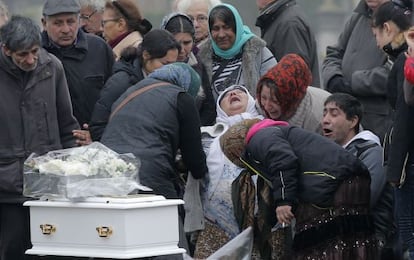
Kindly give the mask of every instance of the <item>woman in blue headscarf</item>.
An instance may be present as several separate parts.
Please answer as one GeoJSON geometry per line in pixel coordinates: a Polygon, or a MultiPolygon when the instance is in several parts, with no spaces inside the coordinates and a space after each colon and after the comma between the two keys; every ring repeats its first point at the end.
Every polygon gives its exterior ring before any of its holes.
{"type": "Polygon", "coordinates": [[[211,40],[200,46],[199,57],[204,63],[212,85],[213,94],[216,100],[219,95],[223,90],[232,85],[242,85],[246,87],[254,98],[256,94],[256,86],[259,79],[263,75],[272,67],[276,65],[276,61],[269,49],[266,46],[266,42],[261,39],[252,33],[248,27],[244,25],[241,17],[237,10],[230,4],[221,4],[214,7],[209,14],[209,31],[211,40]]]}

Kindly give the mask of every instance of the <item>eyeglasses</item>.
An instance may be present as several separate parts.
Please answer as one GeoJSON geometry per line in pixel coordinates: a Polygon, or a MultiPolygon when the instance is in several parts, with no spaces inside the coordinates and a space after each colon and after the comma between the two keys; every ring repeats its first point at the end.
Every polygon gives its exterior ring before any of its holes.
{"type": "Polygon", "coordinates": [[[103,28],[107,22],[116,21],[117,21],[121,18],[112,18],[114,19],[109,19],[103,20],[102,19],[101,24],[103,28]]]}
{"type": "Polygon", "coordinates": [[[192,19],[190,20],[194,22],[195,19],[198,23],[206,22],[208,19],[208,17],[204,15],[199,15],[195,17],[194,17],[190,15],[189,14],[189,18],[192,19]]]}
{"type": "Polygon", "coordinates": [[[91,14],[87,15],[83,14],[80,15],[80,19],[86,20],[89,21],[92,16],[98,11],[96,10],[94,10],[91,14]]]}

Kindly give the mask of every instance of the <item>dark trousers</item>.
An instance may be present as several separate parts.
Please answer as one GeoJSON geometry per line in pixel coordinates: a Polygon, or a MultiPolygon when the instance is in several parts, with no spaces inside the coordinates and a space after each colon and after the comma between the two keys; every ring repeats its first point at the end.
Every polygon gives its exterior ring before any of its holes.
{"type": "Polygon", "coordinates": [[[396,188],[395,193],[395,205],[396,209],[397,221],[400,237],[402,241],[408,248],[410,259],[414,260],[414,165],[411,165],[406,168],[407,177],[405,182],[401,188],[396,188]]]}
{"type": "Polygon", "coordinates": [[[0,260],[19,260],[32,259],[32,257],[28,255],[25,255],[25,251],[31,247],[30,236],[30,230],[29,207],[25,207],[21,204],[14,204],[0,203],[0,260]]]}

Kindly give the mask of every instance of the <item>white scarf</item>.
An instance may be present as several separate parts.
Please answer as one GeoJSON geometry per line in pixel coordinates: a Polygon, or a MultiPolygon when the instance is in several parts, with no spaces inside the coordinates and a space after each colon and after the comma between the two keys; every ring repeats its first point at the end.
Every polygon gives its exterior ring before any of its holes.
{"type": "Polygon", "coordinates": [[[252,119],[254,118],[263,119],[263,116],[260,115],[256,109],[256,103],[253,97],[249,93],[245,87],[237,85],[233,85],[224,90],[220,95],[217,100],[217,112],[216,125],[213,126],[213,129],[222,129],[221,133],[216,133],[216,134],[212,142],[206,160],[209,171],[210,187],[214,190],[220,179],[223,172],[223,169],[226,164],[230,165],[234,165],[224,154],[220,146],[220,137],[227,129],[233,125],[246,119],[252,119]],[[247,107],[245,112],[237,115],[229,116],[223,111],[219,104],[222,97],[228,92],[236,88],[240,88],[244,89],[248,96],[248,102],[247,107]]]}

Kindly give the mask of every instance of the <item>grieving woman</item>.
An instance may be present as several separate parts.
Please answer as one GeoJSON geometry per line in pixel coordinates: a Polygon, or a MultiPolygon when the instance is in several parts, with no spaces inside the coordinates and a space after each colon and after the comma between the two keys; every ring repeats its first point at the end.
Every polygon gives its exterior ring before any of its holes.
{"type": "Polygon", "coordinates": [[[198,114],[195,107],[194,98],[200,86],[200,79],[196,72],[188,65],[184,63],[172,63],[156,70],[145,79],[129,88],[113,105],[111,118],[102,137],[101,142],[119,153],[133,153],[142,163],[139,175],[140,182],[153,189],[155,194],[163,195],[167,198],[179,198],[176,188],[176,174],[174,160],[178,149],[180,149],[185,164],[191,172],[193,177],[197,179],[204,177],[207,172],[205,157],[201,145],[200,122],[198,114]],[[160,84],[155,87],[146,91],[135,97],[123,106],[118,107],[130,94],[137,90],[155,84],[160,84]]]}
{"type": "Polygon", "coordinates": [[[124,50],[119,61],[115,62],[113,69],[113,75],[110,77],[101,91],[99,98],[94,107],[89,128],[93,140],[99,141],[108,121],[113,103],[130,87],[148,76],[148,74],[166,64],[176,62],[180,50],[180,46],[169,32],[161,29],[154,29],[145,35],[143,40],[138,48],[131,47],[124,50]]]}
{"type": "MultiPolygon", "coordinates": [[[[162,195],[167,198],[181,198],[180,193],[179,177],[176,172],[175,161],[177,150],[180,149],[183,160],[192,177],[196,179],[202,178],[208,173],[205,157],[201,144],[200,121],[194,100],[200,86],[200,80],[198,75],[187,63],[171,63],[156,70],[145,79],[129,88],[113,105],[111,117],[100,142],[119,153],[131,153],[141,160],[141,167],[139,171],[139,182],[153,189],[154,194],[162,195]],[[132,96],[140,90],[145,90],[138,95],[132,96]]],[[[187,242],[180,221],[180,247],[188,249],[187,242]]]]}
{"type": "MultiPolygon", "coordinates": [[[[378,259],[376,245],[373,234],[372,223],[369,213],[370,185],[370,175],[366,166],[353,155],[335,143],[320,135],[297,127],[282,125],[278,122],[268,119],[262,120],[250,119],[231,126],[220,138],[220,145],[227,158],[234,163],[249,170],[258,175],[257,186],[258,209],[257,220],[257,225],[255,237],[259,239],[260,252],[262,259],[270,259],[269,251],[263,246],[271,242],[271,232],[276,223],[285,224],[290,224],[296,219],[292,259],[378,259]]],[[[240,191],[249,191],[249,186],[253,186],[252,182],[241,182],[240,191]]],[[[246,197],[240,192],[239,198],[244,201],[243,205],[249,204],[250,197],[246,197]]],[[[249,218],[248,212],[242,212],[247,216],[243,219],[249,218]]]]}
{"type": "MultiPolygon", "coordinates": [[[[220,146],[219,138],[229,127],[245,119],[257,118],[262,119],[263,117],[257,112],[254,99],[245,87],[238,85],[234,85],[229,87],[220,94],[217,101],[217,112],[216,125],[202,128],[203,140],[203,144],[209,143],[203,147],[207,156],[207,163],[209,174],[203,179],[201,187],[203,214],[199,214],[204,218],[198,221],[190,220],[195,223],[205,223],[204,228],[200,227],[198,229],[203,229],[198,238],[195,248],[195,258],[201,259],[205,259],[242,231],[234,215],[231,193],[232,182],[237,178],[243,169],[234,164],[226,158],[220,146]]],[[[187,231],[194,231],[198,228],[193,228],[187,231]]]]}
{"type": "Polygon", "coordinates": [[[322,129],[320,123],[320,118],[322,118],[324,106],[324,102],[330,93],[322,89],[310,86],[312,79],[311,71],[302,57],[296,54],[287,54],[280,60],[278,64],[269,70],[259,81],[257,87],[257,99],[260,106],[266,117],[275,120],[282,120],[287,121],[290,125],[299,127],[322,134],[322,129]]]}

